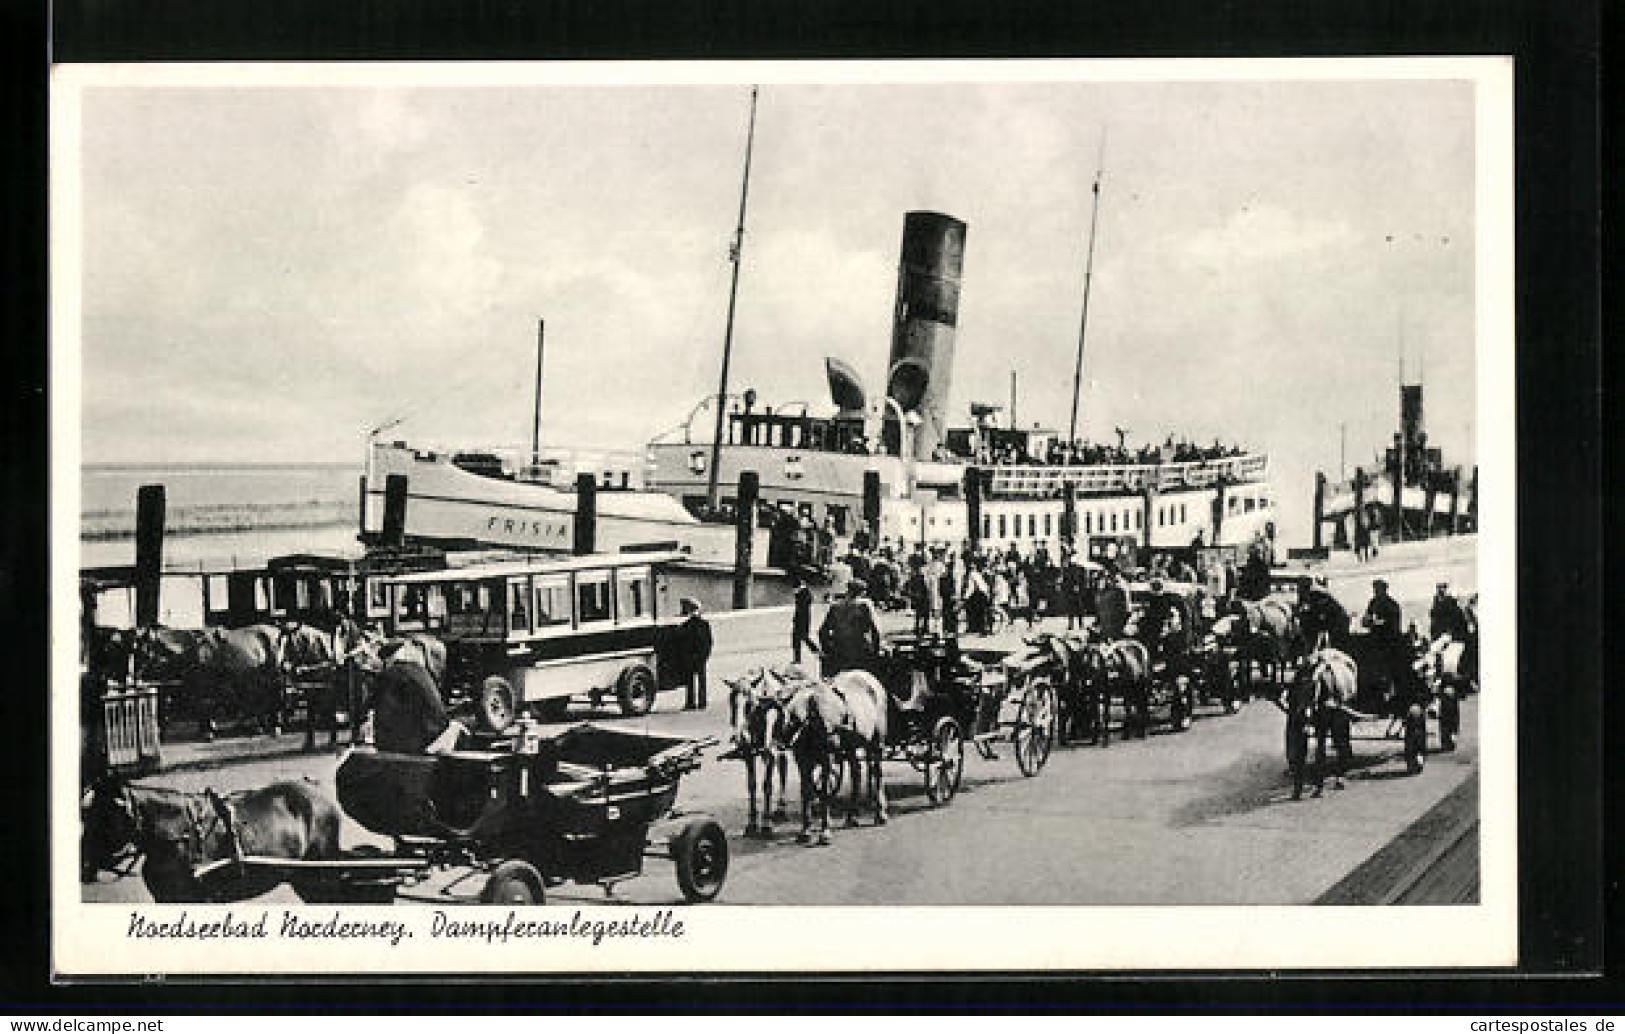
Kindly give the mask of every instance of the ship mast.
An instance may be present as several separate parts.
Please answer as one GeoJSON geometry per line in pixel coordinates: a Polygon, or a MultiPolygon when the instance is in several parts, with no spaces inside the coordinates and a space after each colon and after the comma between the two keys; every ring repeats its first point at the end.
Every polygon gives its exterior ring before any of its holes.
{"type": "Polygon", "coordinates": [[[1106,134],[1103,128],[1100,140],[1096,174],[1092,186],[1093,197],[1083,290],[1083,299],[1068,436],[1068,445],[1077,441],[1077,417],[1082,375],[1092,268],[1094,254],[1106,134]]]}
{"type": "Polygon", "coordinates": [[[716,418],[709,466],[707,499],[710,512],[715,513],[719,503],[719,473],[720,447],[724,431],[733,328],[744,237],[758,88],[753,85],[737,226],[730,249],[732,273],[718,392],[716,398],[716,418]]]}
{"type": "Polygon", "coordinates": [[[530,467],[534,470],[540,466],[541,417],[543,380],[543,355],[545,320],[538,318],[536,368],[530,467]]]}

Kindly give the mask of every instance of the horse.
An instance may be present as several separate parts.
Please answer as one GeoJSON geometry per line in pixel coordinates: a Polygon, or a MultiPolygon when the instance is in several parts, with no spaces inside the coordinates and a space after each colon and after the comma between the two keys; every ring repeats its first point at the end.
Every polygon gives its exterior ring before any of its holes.
{"type": "Polygon", "coordinates": [[[888,822],[888,808],[882,777],[882,764],[888,732],[888,694],[879,680],[869,673],[855,668],[825,680],[811,681],[796,689],[784,706],[784,720],[778,727],[778,742],[795,756],[801,784],[802,828],[796,839],[804,844],[812,839],[812,810],[816,802],[820,821],[816,842],[821,845],[830,843],[828,827],[831,767],[845,760],[850,766],[852,785],[851,806],[846,825],[856,827],[858,806],[864,783],[859,753],[867,753],[869,763],[867,784],[875,803],[877,826],[888,822]]]}
{"type": "Polygon", "coordinates": [[[1294,781],[1294,801],[1301,796],[1308,741],[1308,723],[1312,721],[1315,732],[1316,796],[1320,796],[1325,778],[1328,739],[1332,741],[1339,755],[1339,769],[1334,775],[1334,788],[1341,788],[1343,773],[1354,758],[1348,724],[1358,686],[1358,669],[1355,661],[1346,652],[1330,647],[1321,647],[1306,655],[1299,663],[1295,677],[1282,692],[1282,699],[1278,704],[1288,715],[1288,760],[1294,781]]]}
{"type": "Polygon", "coordinates": [[[788,754],[778,741],[778,730],[785,717],[784,701],[792,689],[786,675],[757,667],[738,680],[723,680],[728,689],[731,736],[732,741],[731,756],[737,756],[745,762],[749,807],[745,836],[772,837],[772,822],[787,820],[782,791],[788,784],[788,754]],[[773,794],[775,768],[781,790],[776,810],[773,794]],[[760,822],[757,804],[759,782],[762,799],[760,822]],[[760,781],[757,775],[757,760],[762,761],[760,781]]]}
{"type": "Polygon", "coordinates": [[[1254,601],[1239,598],[1231,601],[1212,628],[1221,640],[1233,644],[1241,667],[1240,679],[1250,687],[1253,681],[1253,665],[1257,664],[1262,675],[1270,682],[1278,682],[1291,663],[1303,653],[1298,621],[1292,608],[1279,600],[1269,599],[1254,601]]]}
{"type": "MultiPolygon", "coordinates": [[[[139,860],[143,882],[156,902],[238,901],[261,895],[283,881],[276,873],[247,872],[230,881],[199,878],[199,866],[251,855],[304,861],[338,859],[341,814],[336,804],[308,781],[284,781],[222,797],[210,790],[200,794],[162,788],[136,786],[109,776],[94,785],[84,809],[81,846],[81,881],[92,883],[103,869],[126,876],[139,860]]],[[[294,880],[294,889],[307,901],[321,898],[321,879],[294,880]]]]}
{"type": "Polygon", "coordinates": [[[258,624],[236,629],[177,630],[153,625],[136,633],[132,673],[138,679],[179,684],[180,691],[169,698],[201,723],[203,738],[213,740],[220,718],[249,716],[258,719],[261,729],[274,735],[280,732],[285,701],[282,665],[283,631],[274,625],[258,624]]]}
{"type": "Polygon", "coordinates": [[[1076,666],[1080,700],[1091,709],[1099,745],[1106,748],[1110,743],[1110,702],[1114,695],[1123,699],[1125,708],[1124,738],[1134,735],[1144,738],[1149,732],[1149,702],[1151,663],[1150,651],[1138,639],[1122,638],[1110,641],[1093,640],[1084,643],[1077,652],[1076,666]]]}
{"type": "Polygon", "coordinates": [[[363,710],[361,669],[367,663],[373,635],[352,619],[340,616],[329,631],[318,625],[295,621],[284,625],[283,668],[290,682],[304,689],[306,735],[305,750],[314,750],[318,717],[325,718],[330,732],[329,746],[337,747],[339,734],[338,715],[341,699],[351,727],[351,743],[360,742],[363,710]]]}

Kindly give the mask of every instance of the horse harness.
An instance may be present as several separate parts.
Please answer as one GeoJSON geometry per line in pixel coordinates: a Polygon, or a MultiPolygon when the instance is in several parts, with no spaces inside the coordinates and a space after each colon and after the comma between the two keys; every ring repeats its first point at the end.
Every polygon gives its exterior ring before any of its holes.
{"type": "Polygon", "coordinates": [[[149,839],[173,845],[183,845],[179,849],[194,867],[209,861],[208,846],[215,835],[222,832],[230,849],[230,861],[240,862],[244,855],[235,814],[229,801],[211,788],[204,790],[208,808],[200,808],[194,796],[160,788],[139,788],[147,791],[183,797],[186,821],[185,830],[178,835],[160,833],[145,814],[138,810],[136,854],[142,854],[141,840],[149,839]]]}

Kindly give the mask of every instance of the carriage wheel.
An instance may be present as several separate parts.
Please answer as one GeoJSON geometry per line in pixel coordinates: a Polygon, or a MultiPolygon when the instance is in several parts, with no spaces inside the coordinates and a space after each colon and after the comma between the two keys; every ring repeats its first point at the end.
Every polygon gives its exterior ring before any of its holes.
{"type": "Polygon", "coordinates": [[[696,903],[711,901],[718,895],[726,879],[729,867],[729,850],[725,834],[720,825],[712,819],[697,816],[688,820],[671,841],[671,852],[676,865],[677,881],[686,901],[696,903]]]}
{"type": "Polygon", "coordinates": [[[828,767],[827,794],[832,799],[839,794],[844,783],[846,766],[844,757],[836,753],[830,753],[827,763],[828,767]]]}
{"type": "Polygon", "coordinates": [[[545,899],[544,884],[541,873],[535,867],[526,861],[514,859],[502,862],[493,869],[481,894],[480,901],[484,904],[515,905],[541,905],[545,899]]]}
{"type": "Polygon", "coordinates": [[[929,745],[929,756],[925,771],[925,787],[928,798],[934,804],[947,804],[959,788],[964,766],[964,737],[958,721],[949,715],[940,719],[933,729],[929,745]]]}
{"type": "Polygon", "coordinates": [[[1055,739],[1057,715],[1055,692],[1046,680],[1036,680],[1026,689],[1021,702],[1018,723],[1012,737],[1016,751],[1016,758],[1019,770],[1026,777],[1035,776],[1045,766],[1055,739]]]}
{"type": "Polygon", "coordinates": [[[630,717],[640,717],[650,712],[654,705],[657,688],[654,672],[645,664],[634,664],[623,670],[617,681],[617,695],[623,715],[630,717]]]}
{"type": "Polygon", "coordinates": [[[513,689],[507,680],[499,676],[490,676],[482,682],[475,710],[475,716],[481,731],[489,733],[502,733],[515,719],[516,696],[513,689]]]}

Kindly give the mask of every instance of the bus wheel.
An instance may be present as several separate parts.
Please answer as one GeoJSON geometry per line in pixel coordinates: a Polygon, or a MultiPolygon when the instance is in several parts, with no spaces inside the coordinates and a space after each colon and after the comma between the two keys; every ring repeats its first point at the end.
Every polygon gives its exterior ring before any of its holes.
{"type": "Polygon", "coordinates": [[[476,719],[481,731],[489,733],[501,733],[512,723],[515,717],[516,698],[512,687],[507,680],[499,676],[490,676],[483,681],[476,704],[476,719]]]}
{"type": "Polygon", "coordinates": [[[654,673],[646,664],[634,664],[623,670],[617,682],[617,696],[623,714],[629,717],[637,717],[647,714],[653,707],[657,689],[654,673]]]}

